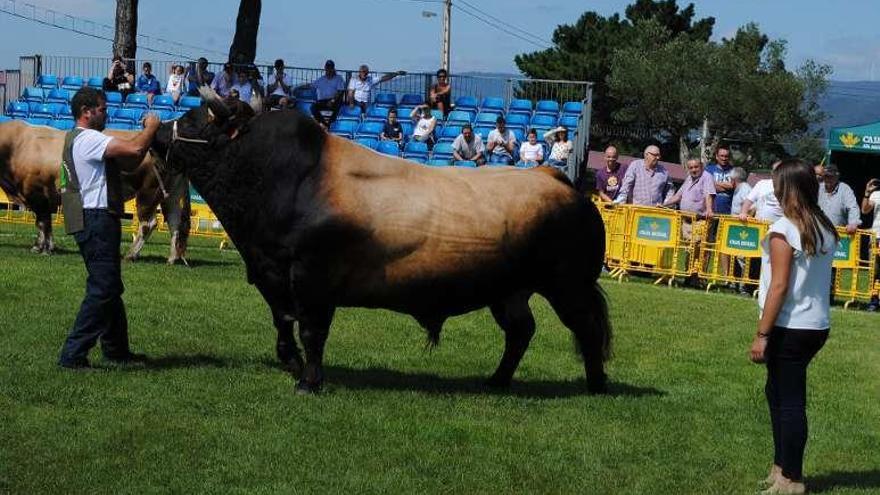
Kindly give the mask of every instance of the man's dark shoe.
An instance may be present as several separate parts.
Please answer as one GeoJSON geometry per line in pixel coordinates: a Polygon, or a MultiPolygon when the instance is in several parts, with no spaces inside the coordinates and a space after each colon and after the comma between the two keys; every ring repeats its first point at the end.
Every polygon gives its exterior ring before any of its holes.
{"type": "Polygon", "coordinates": [[[872,301],[865,307],[866,311],[871,312],[877,312],[880,308],[880,304],[877,303],[879,302],[872,301]]]}
{"type": "Polygon", "coordinates": [[[65,370],[76,371],[89,371],[94,369],[86,359],[81,359],[68,362],[64,361],[61,361],[58,363],[59,367],[65,370]]]}

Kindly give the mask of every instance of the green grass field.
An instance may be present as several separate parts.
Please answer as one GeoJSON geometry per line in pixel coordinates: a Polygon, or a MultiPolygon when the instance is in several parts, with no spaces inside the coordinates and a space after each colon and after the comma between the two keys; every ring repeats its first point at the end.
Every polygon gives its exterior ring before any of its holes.
{"type": "MultiPolygon", "coordinates": [[[[539,329],[508,393],[489,392],[480,385],[500,360],[503,336],[485,310],[447,321],[439,349],[426,351],[424,333],[411,318],[389,312],[348,309],[338,310],[327,347],[327,380],[324,394],[310,398],[293,394],[293,381],[274,363],[274,331],[266,305],[244,278],[243,266],[235,250],[217,251],[215,242],[196,241],[189,254],[192,269],[166,266],[164,236],[150,242],[146,261],[124,267],[132,348],[155,359],[148,368],[75,373],[56,369],[57,353],[76,312],[84,287],[84,267],[70,239],[58,236],[63,253],[50,257],[29,254],[31,228],[0,226],[0,493],[493,493],[576,493],[679,494],[754,493],[771,460],[769,421],[763,396],[764,369],[747,361],[746,351],[755,328],[756,304],[745,298],[632,283],[606,282],[615,328],[615,356],[608,369],[612,383],[610,396],[586,396],[581,364],[574,356],[569,333],[540,297],[532,300],[539,329]]],[[[810,369],[810,435],[805,470],[813,492],[847,494],[880,493],[880,316],[834,309],[832,336],[810,369]]]]}

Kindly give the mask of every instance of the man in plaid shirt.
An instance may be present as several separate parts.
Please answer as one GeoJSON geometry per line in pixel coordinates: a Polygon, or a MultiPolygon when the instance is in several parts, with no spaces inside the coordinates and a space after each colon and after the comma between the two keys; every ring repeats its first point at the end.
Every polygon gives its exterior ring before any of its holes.
{"type": "Polygon", "coordinates": [[[664,201],[668,186],[669,174],[663,165],[659,163],[660,151],[657,146],[651,145],[644,150],[644,159],[633,161],[629,166],[623,180],[620,191],[617,196],[616,203],[628,203],[646,206],[660,206],[664,201]]]}

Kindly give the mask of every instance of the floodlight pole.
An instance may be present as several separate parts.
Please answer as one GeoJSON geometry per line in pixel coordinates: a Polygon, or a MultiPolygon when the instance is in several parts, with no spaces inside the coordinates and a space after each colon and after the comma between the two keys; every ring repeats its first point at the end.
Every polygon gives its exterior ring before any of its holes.
{"type": "Polygon", "coordinates": [[[441,60],[442,68],[449,72],[450,70],[450,52],[451,14],[452,0],[444,0],[443,34],[443,39],[441,55],[441,60]]]}

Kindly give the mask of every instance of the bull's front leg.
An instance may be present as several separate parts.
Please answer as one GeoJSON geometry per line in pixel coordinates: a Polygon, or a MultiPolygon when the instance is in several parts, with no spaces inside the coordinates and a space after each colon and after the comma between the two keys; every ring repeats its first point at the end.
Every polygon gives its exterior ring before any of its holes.
{"type": "Polygon", "coordinates": [[[329,305],[310,305],[301,312],[299,323],[300,339],[305,350],[306,358],[306,363],[304,371],[296,387],[297,393],[302,394],[311,394],[318,393],[321,389],[324,377],[323,366],[323,353],[334,311],[333,307],[329,305]]]}
{"type": "Polygon", "coordinates": [[[33,246],[31,250],[35,253],[49,254],[53,254],[54,250],[54,241],[52,235],[52,225],[51,212],[41,210],[35,212],[35,225],[37,232],[36,238],[33,246]]]}
{"type": "Polygon", "coordinates": [[[138,212],[138,226],[135,238],[130,247],[124,259],[128,261],[136,261],[145,244],[157,227],[157,221],[155,209],[150,213],[142,213],[139,205],[138,212]]]}
{"type": "Polygon", "coordinates": [[[294,337],[293,331],[294,319],[292,315],[287,314],[283,311],[277,310],[273,308],[273,320],[277,331],[276,350],[276,355],[280,362],[285,365],[292,374],[297,378],[301,377],[304,366],[303,359],[294,337]]]}

